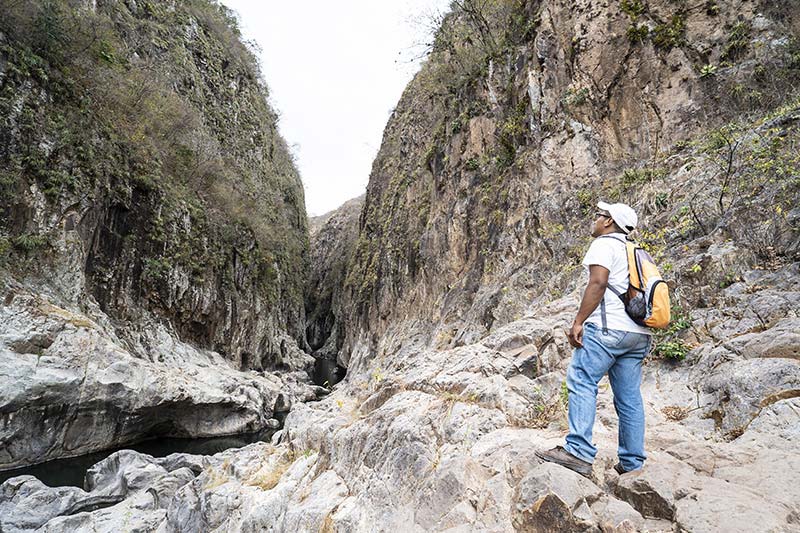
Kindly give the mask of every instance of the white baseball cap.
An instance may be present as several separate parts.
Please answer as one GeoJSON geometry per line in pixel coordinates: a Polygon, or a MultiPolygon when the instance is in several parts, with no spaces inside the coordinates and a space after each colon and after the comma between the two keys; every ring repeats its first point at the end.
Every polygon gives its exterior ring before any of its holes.
{"type": "Polygon", "coordinates": [[[628,234],[636,228],[638,222],[638,218],[636,212],[632,208],[625,204],[619,203],[610,204],[605,202],[598,202],[597,207],[608,212],[615,223],[621,228],[624,233],[628,234]]]}

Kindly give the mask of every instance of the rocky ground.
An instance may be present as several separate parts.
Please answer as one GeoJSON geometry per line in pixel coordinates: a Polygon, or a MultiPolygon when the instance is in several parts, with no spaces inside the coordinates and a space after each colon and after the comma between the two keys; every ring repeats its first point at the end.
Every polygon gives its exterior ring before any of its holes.
{"type": "Polygon", "coordinates": [[[694,347],[683,363],[651,358],[645,368],[643,391],[647,410],[649,458],[643,471],[619,476],[615,473],[616,420],[609,386],[601,382],[595,440],[600,449],[591,480],[536,458],[535,451],[562,442],[565,420],[562,386],[570,352],[562,331],[573,315],[578,293],[559,299],[473,344],[453,349],[400,353],[377,363],[370,372],[351,376],[323,401],[296,405],[272,443],[261,443],[203,458],[178,455],[159,460],[124,450],[95,466],[87,476],[85,489],[47,488],[30,476],[11,479],[0,488],[2,531],[120,531],[416,531],[522,531],[781,532],[800,531],[800,491],[793,477],[800,467],[800,338],[800,263],[774,270],[751,270],[721,293],[726,305],[693,309],[689,337],[694,347]],[[117,502],[111,506],[82,512],[84,506],[117,502]]]}
{"type": "Polygon", "coordinates": [[[119,446],[158,435],[200,437],[252,432],[268,427],[275,411],[288,408],[292,403],[317,398],[304,370],[314,361],[297,348],[287,350],[287,366],[295,370],[279,373],[241,372],[217,353],[198,349],[182,342],[162,324],[154,321],[139,334],[124,340],[117,337],[108,317],[97,309],[84,312],[25,287],[6,277],[0,312],[0,470],[58,458],[74,456],[119,446]]]}

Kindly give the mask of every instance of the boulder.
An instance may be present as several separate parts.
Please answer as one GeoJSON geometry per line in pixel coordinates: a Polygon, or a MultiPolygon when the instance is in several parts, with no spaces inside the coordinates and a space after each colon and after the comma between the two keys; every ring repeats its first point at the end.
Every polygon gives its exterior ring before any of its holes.
{"type": "MultiPolygon", "coordinates": [[[[165,521],[167,508],[178,489],[191,482],[197,474],[187,467],[178,465],[181,461],[173,455],[168,462],[174,467],[170,472],[158,465],[153,457],[130,450],[123,450],[112,455],[92,467],[86,475],[86,491],[75,487],[47,487],[31,476],[20,476],[6,481],[0,488],[0,529],[5,532],[42,531],[52,533],[71,533],[77,531],[90,531],[112,533],[123,531],[153,531],[165,521]]],[[[191,459],[185,458],[183,462],[191,463],[191,459]]]]}
{"type": "Polygon", "coordinates": [[[676,507],[676,501],[686,495],[685,490],[694,477],[694,469],[666,455],[662,455],[655,457],[650,456],[643,470],[624,474],[619,478],[614,492],[618,497],[632,505],[642,515],[649,518],[659,518],[672,521],[675,517],[676,507]]]}
{"type": "Polygon", "coordinates": [[[75,487],[48,487],[32,476],[19,476],[5,481],[0,487],[0,531],[11,533],[29,532],[38,529],[51,519],[66,513],[88,497],[87,492],[75,487]]]}
{"type": "Polygon", "coordinates": [[[162,361],[142,359],[99,322],[82,313],[55,305],[17,286],[0,310],[0,441],[8,444],[0,449],[0,469],[8,469],[58,458],[80,455],[158,436],[203,437],[254,432],[268,427],[279,398],[285,403],[314,400],[317,396],[305,373],[265,374],[238,371],[217,353],[197,349],[167,335],[164,346],[151,346],[151,350],[169,352],[170,356],[162,361]]]}
{"type": "Polygon", "coordinates": [[[168,472],[165,468],[157,464],[156,460],[151,456],[139,453],[132,450],[121,450],[111,455],[88,469],[85,478],[84,488],[88,491],[93,493],[124,496],[131,492],[142,490],[147,487],[155,480],[164,476],[168,472]]]}
{"type": "Polygon", "coordinates": [[[703,390],[708,396],[709,403],[705,408],[706,416],[714,419],[718,428],[732,438],[737,437],[743,433],[750,422],[763,408],[778,400],[800,394],[800,360],[771,358],[769,359],[752,359],[732,362],[719,365],[712,374],[706,377],[703,383],[703,390]]]}
{"type": "Polygon", "coordinates": [[[605,531],[623,532],[640,530],[644,522],[642,516],[631,506],[610,496],[606,492],[591,481],[572,471],[551,463],[543,463],[530,471],[520,483],[513,508],[515,527],[517,531],[540,532],[577,532],[599,527],[605,531]]]}

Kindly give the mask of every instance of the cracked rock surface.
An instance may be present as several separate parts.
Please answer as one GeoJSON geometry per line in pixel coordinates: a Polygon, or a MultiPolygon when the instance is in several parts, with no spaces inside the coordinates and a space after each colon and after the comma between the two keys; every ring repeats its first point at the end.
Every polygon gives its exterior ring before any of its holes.
{"type": "Polygon", "coordinates": [[[56,305],[38,294],[9,281],[3,293],[4,304],[0,309],[0,459],[0,469],[9,469],[47,460],[80,455],[99,450],[112,448],[154,436],[203,437],[252,432],[268,427],[279,399],[282,405],[315,399],[317,395],[304,372],[275,374],[239,371],[217,353],[197,349],[176,339],[165,330],[154,327],[151,359],[144,358],[104,326],[102,314],[95,319],[77,310],[56,305]]]}
{"type": "MultiPolygon", "coordinates": [[[[43,531],[114,530],[123,514],[135,511],[136,522],[159,531],[472,531],[755,532],[786,533],[800,529],[800,492],[793,478],[799,467],[800,402],[786,368],[800,369],[796,358],[766,357],[764,371],[751,374],[749,402],[723,402],[726,392],[716,386],[727,365],[760,360],[759,356],[745,351],[701,372],[705,361],[740,337],[732,336],[723,343],[695,328],[698,344],[687,361],[679,364],[650,358],[646,364],[643,391],[646,406],[648,459],[643,470],[618,476],[614,471],[617,429],[610,388],[601,381],[594,438],[600,450],[590,480],[557,465],[540,462],[534,451],[561,443],[565,429],[565,409],[559,395],[570,353],[563,331],[577,302],[577,293],[540,309],[473,344],[447,350],[427,350],[378,361],[371,372],[351,375],[322,401],[296,405],[272,443],[258,443],[209,457],[175,456],[159,461],[134,452],[120,452],[90,470],[84,491],[44,488],[31,479],[15,478],[3,484],[1,504],[17,519],[3,523],[4,531],[25,531],[40,523],[43,531]],[[66,509],[89,496],[125,497],[120,503],[90,512],[66,515],[66,509]],[[721,407],[727,417],[747,423],[735,438],[714,420],[721,407]],[[45,502],[49,518],[29,518],[33,502],[45,502]]],[[[783,318],[762,332],[777,338],[788,333],[783,318]]],[[[748,305],[764,296],[757,290],[741,294],[748,305]]],[[[702,326],[703,310],[697,310],[696,322],[702,326]]]]}

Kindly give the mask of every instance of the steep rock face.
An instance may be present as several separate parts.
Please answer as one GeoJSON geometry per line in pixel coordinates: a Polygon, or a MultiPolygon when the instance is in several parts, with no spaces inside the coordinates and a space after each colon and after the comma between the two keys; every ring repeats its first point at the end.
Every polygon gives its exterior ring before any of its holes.
{"type": "Polygon", "coordinates": [[[310,256],[311,270],[306,291],[306,338],[311,349],[315,351],[315,355],[335,358],[342,346],[344,339],[345,326],[342,317],[342,299],[347,271],[358,234],[358,221],[363,205],[364,196],[360,196],[347,202],[332,212],[310,219],[310,256]]]}
{"type": "Polygon", "coordinates": [[[308,251],[307,222],[300,179],[281,136],[253,55],[242,43],[231,13],[214,1],[148,2],[46,0],[33,2],[0,2],[0,264],[2,300],[0,338],[0,470],[163,436],[196,437],[256,431],[270,425],[273,412],[316,397],[304,371],[314,362],[305,349],[303,293],[308,251]]]}
{"type": "MultiPolygon", "coordinates": [[[[382,146],[373,166],[345,296],[347,334],[340,362],[366,370],[368,359],[411,345],[447,347],[475,341],[494,328],[520,316],[532,304],[544,302],[575,286],[575,269],[588,242],[585,229],[599,198],[630,202],[640,213],[642,242],[669,250],[698,235],[714,235],[710,243],[732,239],[753,252],[749,265],[774,253],[788,259],[797,253],[797,232],[779,216],[770,216],[762,232],[781,235],[772,253],[751,239],[748,204],[783,199],[791,181],[781,178],[748,184],[735,175],[748,163],[740,157],[747,132],[734,119],[775,106],[793,91],[798,71],[797,6],[732,0],[702,6],[659,0],[648,2],[460,2],[444,20],[427,63],[406,90],[386,128],[382,146]],[[693,137],[708,149],[697,158],[706,163],[699,173],[681,152],[693,137]]],[[[793,203],[779,200],[783,214],[793,210],[793,203]]],[[[680,281],[684,272],[669,273],[680,281]]]]}
{"type": "Polygon", "coordinates": [[[240,41],[234,20],[226,9],[211,1],[77,3],[61,1],[4,3],[0,30],[0,77],[2,200],[2,249],[4,265],[21,278],[44,281],[50,290],[80,306],[89,296],[117,321],[122,336],[130,329],[135,340],[137,325],[151,316],[167,321],[183,340],[220,352],[243,369],[279,366],[293,342],[304,348],[303,286],[307,256],[307,227],[301,183],[286,146],[278,134],[275,114],[266,102],[267,89],[259,79],[255,57],[240,41]]]}
{"type": "MultiPolygon", "coordinates": [[[[502,17],[453,26],[456,41],[438,39],[439,51],[450,49],[447,62],[431,62],[415,83],[429,75],[434,92],[423,98],[410,88],[387,131],[361,217],[354,261],[348,277],[348,341],[342,354],[351,371],[328,399],[295,408],[272,444],[260,443],[203,460],[200,469],[161,464],[139,456],[97,467],[108,479],[140,479],[117,507],[74,515],[56,502],[60,494],[23,477],[0,486],[0,506],[10,518],[2,527],[42,527],[42,531],[115,530],[132,514],[138,527],[168,531],[222,530],[331,531],[687,531],[784,532],[796,530],[800,519],[796,484],[798,423],[796,336],[798,311],[798,152],[800,105],[796,99],[779,109],[721,127],[726,113],[775,104],[769,98],[791,95],[786,75],[795,69],[791,41],[780,36],[796,29],[792,6],[763,11],[751,2],[719,2],[694,5],[656,1],[648,3],[491,3],[502,17]],[[588,241],[579,239],[578,220],[591,215],[596,198],[613,196],[635,204],[650,231],[641,236],[667,273],[678,280],[676,325],[663,335],[643,371],[649,459],[643,472],[615,475],[617,424],[610,387],[601,382],[594,439],[600,450],[591,481],[558,466],[541,464],[534,452],[562,442],[565,426],[564,374],[571,353],[563,332],[574,316],[582,281],[576,267],[588,241]],[[708,124],[663,126],[671,150],[644,163],[638,159],[651,145],[633,142],[662,130],[641,128],[649,114],[631,102],[648,102],[673,82],[693,95],[658,110],[708,105],[708,124]],[[602,94],[561,85],[592,49],[580,47],[585,28],[614,73],[609,82],[622,116],[587,119],[602,94]],[[556,109],[550,122],[534,120],[509,95],[523,96],[542,110],[537,95],[556,109]],[[638,85],[631,63],[666,77],[663,84],[638,85]],[[531,65],[534,80],[547,71],[553,84],[537,94],[520,66],[531,65]],[[629,58],[604,46],[604,36],[614,34],[613,43],[632,46],[629,58]],[[482,54],[468,42],[498,51],[509,44],[522,55],[482,54]],[[390,173],[423,157],[420,174],[390,173]],[[684,46],[698,42],[709,44],[707,58],[684,46]],[[724,27],[736,10],[749,25],[724,27]],[[764,82],[787,90],[756,95],[764,82]],[[725,96],[732,82],[730,99],[716,105],[708,93],[725,96]],[[621,162],[623,148],[632,151],[634,163],[621,162]],[[29,512],[36,501],[48,502],[39,514],[29,512]],[[457,70],[472,65],[466,84],[457,70]]],[[[105,494],[101,483],[97,493],[64,495],[77,504],[105,494]]],[[[604,69],[591,67],[580,79],[606,76],[604,69]]]]}

